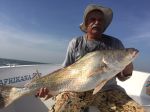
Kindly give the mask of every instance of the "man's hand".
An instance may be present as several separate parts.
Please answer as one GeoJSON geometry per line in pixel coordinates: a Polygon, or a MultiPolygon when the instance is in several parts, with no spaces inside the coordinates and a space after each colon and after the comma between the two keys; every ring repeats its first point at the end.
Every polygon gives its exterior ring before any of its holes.
{"type": "Polygon", "coordinates": [[[128,65],[127,65],[125,69],[121,72],[117,74],[117,78],[121,81],[125,81],[126,80],[132,76],[133,68],[133,64],[131,63],[128,65]]]}
{"type": "Polygon", "coordinates": [[[51,93],[50,95],[49,92],[48,88],[44,87],[45,88],[40,88],[35,95],[35,97],[45,98],[43,99],[46,100],[52,97],[51,93]]]}

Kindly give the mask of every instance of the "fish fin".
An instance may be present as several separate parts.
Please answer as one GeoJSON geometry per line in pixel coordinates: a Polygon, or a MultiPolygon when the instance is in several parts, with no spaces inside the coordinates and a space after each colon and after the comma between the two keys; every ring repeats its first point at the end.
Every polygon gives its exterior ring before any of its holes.
{"type": "Polygon", "coordinates": [[[93,94],[95,94],[100,90],[101,90],[102,87],[106,84],[107,80],[102,80],[95,88],[93,92],[93,94]]]}
{"type": "Polygon", "coordinates": [[[91,73],[90,72],[88,77],[90,77],[94,75],[98,72],[100,73],[105,72],[108,68],[107,62],[106,62],[104,58],[103,57],[101,67],[98,68],[98,69],[91,73]],[[101,69],[100,70],[100,68],[101,68],[101,69]]]}
{"type": "Polygon", "coordinates": [[[0,89],[0,109],[6,107],[22,96],[21,92],[20,94],[21,91],[19,91],[23,88],[16,88],[12,86],[2,86],[1,84],[0,89]]]}
{"type": "Polygon", "coordinates": [[[33,72],[33,76],[31,82],[35,81],[40,78],[41,78],[41,73],[39,73],[38,68],[34,74],[33,72]]]}
{"type": "Polygon", "coordinates": [[[106,66],[108,63],[103,56],[102,61],[106,66]]]}
{"type": "Polygon", "coordinates": [[[31,79],[31,81],[26,83],[24,86],[26,88],[27,87],[28,88],[32,82],[33,82],[41,78],[41,72],[40,74],[38,70],[37,69],[35,73],[33,73],[32,81],[31,79]]]}
{"type": "Polygon", "coordinates": [[[41,78],[41,72],[40,74],[38,70],[36,70],[36,73],[33,73],[32,81],[34,81],[40,78],[41,78]]]}

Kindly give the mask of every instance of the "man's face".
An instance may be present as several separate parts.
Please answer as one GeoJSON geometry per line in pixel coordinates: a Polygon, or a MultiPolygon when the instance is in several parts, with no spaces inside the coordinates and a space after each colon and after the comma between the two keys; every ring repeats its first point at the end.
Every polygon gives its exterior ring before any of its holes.
{"type": "Polygon", "coordinates": [[[105,25],[104,17],[103,13],[99,11],[96,10],[91,12],[87,15],[85,24],[87,29],[87,33],[89,33],[89,34],[97,36],[102,34],[104,30],[104,23],[105,25]]]}

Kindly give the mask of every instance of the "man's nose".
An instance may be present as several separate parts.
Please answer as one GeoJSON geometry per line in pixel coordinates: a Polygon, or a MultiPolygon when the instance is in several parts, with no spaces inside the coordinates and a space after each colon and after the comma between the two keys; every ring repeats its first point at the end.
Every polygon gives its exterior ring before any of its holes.
{"type": "Polygon", "coordinates": [[[100,21],[99,20],[95,20],[95,24],[100,24],[100,21]]]}

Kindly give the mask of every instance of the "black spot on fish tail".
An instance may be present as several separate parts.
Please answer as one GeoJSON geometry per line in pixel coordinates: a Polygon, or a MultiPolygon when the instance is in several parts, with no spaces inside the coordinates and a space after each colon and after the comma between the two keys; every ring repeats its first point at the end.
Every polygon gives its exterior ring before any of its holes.
{"type": "Polygon", "coordinates": [[[0,95],[0,108],[4,108],[5,107],[5,103],[4,98],[1,93],[0,95]]]}
{"type": "Polygon", "coordinates": [[[0,86],[0,108],[2,108],[6,107],[9,101],[9,94],[12,88],[12,86],[0,86]]]}

